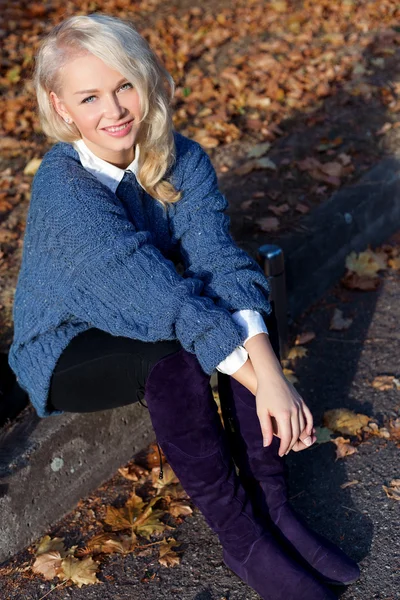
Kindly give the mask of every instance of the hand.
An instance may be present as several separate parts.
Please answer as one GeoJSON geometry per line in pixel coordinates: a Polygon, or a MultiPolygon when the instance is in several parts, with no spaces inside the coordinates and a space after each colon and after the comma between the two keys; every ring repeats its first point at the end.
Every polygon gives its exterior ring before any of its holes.
{"type": "Polygon", "coordinates": [[[316,440],[312,414],[302,398],[292,384],[286,379],[283,374],[271,377],[267,381],[263,379],[258,384],[256,394],[257,413],[262,431],[264,447],[270,445],[274,434],[281,439],[279,455],[282,456],[291,450],[300,451],[312,445],[316,440]]]}

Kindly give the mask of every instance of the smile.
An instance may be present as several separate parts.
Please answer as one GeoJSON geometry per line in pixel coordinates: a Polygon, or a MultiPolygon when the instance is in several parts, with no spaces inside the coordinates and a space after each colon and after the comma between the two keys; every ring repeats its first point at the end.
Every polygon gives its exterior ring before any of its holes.
{"type": "Polygon", "coordinates": [[[129,127],[132,122],[133,121],[131,121],[119,126],[115,126],[104,128],[104,130],[114,133],[115,132],[121,131],[126,128],[129,127]]]}

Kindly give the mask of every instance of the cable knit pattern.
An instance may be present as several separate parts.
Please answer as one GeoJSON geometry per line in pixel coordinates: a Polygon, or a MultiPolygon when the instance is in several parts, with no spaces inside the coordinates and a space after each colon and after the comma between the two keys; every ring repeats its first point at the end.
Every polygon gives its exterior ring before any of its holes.
{"type": "Polygon", "coordinates": [[[22,387],[26,390],[39,416],[45,417],[62,411],[49,412],[46,404],[52,372],[61,353],[75,335],[94,326],[116,336],[124,336],[151,342],[176,338],[188,352],[195,353],[204,371],[208,374],[244,340],[243,332],[231,316],[231,311],[250,308],[268,316],[270,311],[268,282],[257,263],[235,245],[228,231],[230,219],[222,212],[228,204],[217,188],[215,172],[202,146],[176,133],[176,161],[170,172],[171,181],[183,192],[182,199],[166,208],[145,193],[131,172],[124,177],[115,194],[82,166],[77,151],[70,144],[58,143],[46,154],[34,178],[25,234],[22,260],[13,307],[14,337],[9,356],[9,363],[22,387]],[[182,277],[177,273],[173,259],[179,256],[187,268],[182,277]]]}

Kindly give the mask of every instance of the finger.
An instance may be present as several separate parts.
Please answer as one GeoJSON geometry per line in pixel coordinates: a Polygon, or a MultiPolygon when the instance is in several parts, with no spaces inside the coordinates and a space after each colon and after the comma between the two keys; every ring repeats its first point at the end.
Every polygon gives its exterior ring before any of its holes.
{"type": "Polygon", "coordinates": [[[287,450],[286,454],[288,454],[294,445],[294,444],[298,442],[300,434],[300,430],[299,423],[298,415],[293,415],[291,420],[292,428],[292,439],[290,443],[289,449],[287,450]]]}
{"type": "Polygon", "coordinates": [[[294,452],[298,452],[304,450],[308,448],[313,444],[314,444],[317,438],[314,436],[310,436],[310,446],[304,443],[304,441],[298,440],[298,442],[294,445],[292,449],[294,452]]]}
{"type": "Polygon", "coordinates": [[[292,438],[292,427],[291,423],[290,414],[283,416],[277,417],[278,427],[280,435],[281,441],[279,451],[279,455],[282,456],[286,454],[290,446],[292,438]]]}
{"type": "Polygon", "coordinates": [[[302,405],[302,410],[307,423],[307,431],[308,435],[312,435],[313,431],[313,418],[312,414],[307,405],[303,402],[302,405]]]}
{"type": "Polygon", "coordinates": [[[300,433],[299,438],[301,439],[303,434],[307,436],[308,434],[308,432],[306,430],[306,422],[302,409],[300,409],[299,414],[299,419],[300,433]]]}
{"type": "Polygon", "coordinates": [[[263,446],[266,447],[270,445],[273,439],[273,427],[270,415],[266,413],[260,418],[259,418],[261,429],[263,440],[263,446]]]}

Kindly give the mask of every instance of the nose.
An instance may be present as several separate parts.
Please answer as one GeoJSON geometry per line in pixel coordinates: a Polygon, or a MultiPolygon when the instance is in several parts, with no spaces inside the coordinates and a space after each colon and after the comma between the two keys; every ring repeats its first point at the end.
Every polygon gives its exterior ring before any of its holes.
{"type": "Polygon", "coordinates": [[[125,108],[121,105],[117,96],[111,93],[105,100],[104,117],[113,120],[118,120],[123,116],[125,112],[125,108]]]}

